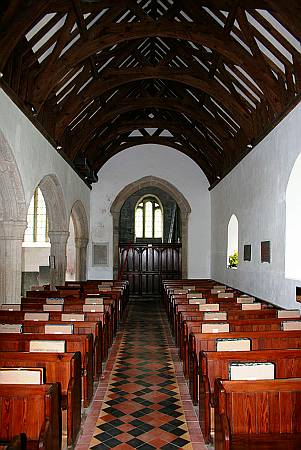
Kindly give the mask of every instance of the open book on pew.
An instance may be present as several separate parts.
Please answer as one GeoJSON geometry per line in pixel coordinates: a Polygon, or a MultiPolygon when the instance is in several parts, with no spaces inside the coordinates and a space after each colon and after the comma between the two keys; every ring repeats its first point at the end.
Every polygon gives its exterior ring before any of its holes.
{"type": "Polygon", "coordinates": [[[222,351],[251,351],[251,339],[247,338],[217,338],[216,341],[216,350],[217,352],[222,351]]]}
{"type": "Polygon", "coordinates": [[[21,324],[0,324],[0,333],[22,333],[23,331],[23,325],[21,324]]]}
{"type": "Polygon", "coordinates": [[[259,362],[256,361],[252,362],[233,362],[229,364],[229,380],[250,380],[271,379],[275,379],[275,365],[270,362],[259,362]]]}
{"type": "Polygon", "coordinates": [[[21,311],[21,304],[2,304],[0,309],[2,310],[9,311],[21,311]]]}
{"type": "Polygon", "coordinates": [[[45,381],[45,368],[6,368],[0,367],[0,384],[43,384],[45,381]]]}
{"type": "Polygon", "coordinates": [[[46,352],[61,353],[65,353],[66,351],[66,341],[64,340],[31,340],[29,346],[29,351],[32,352],[46,352]]]}

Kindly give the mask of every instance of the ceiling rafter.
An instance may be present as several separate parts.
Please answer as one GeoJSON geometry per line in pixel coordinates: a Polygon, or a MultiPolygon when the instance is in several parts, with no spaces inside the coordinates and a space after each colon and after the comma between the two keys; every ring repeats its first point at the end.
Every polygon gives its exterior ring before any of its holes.
{"type": "Polygon", "coordinates": [[[206,25],[200,26],[195,24],[187,23],[174,23],[172,27],[168,24],[152,23],[131,23],[114,25],[104,30],[105,32],[102,37],[87,41],[73,46],[65,57],[60,58],[48,73],[42,72],[36,79],[36,88],[31,99],[37,108],[39,108],[58,79],[62,77],[67,68],[71,68],[74,64],[78,64],[92,54],[125,41],[159,36],[175,39],[189,40],[209,47],[219,52],[232,61],[234,64],[247,66],[248,70],[255,78],[262,89],[267,90],[268,88],[272,89],[273,80],[269,73],[257,71],[251,56],[244,48],[238,45],[233,39],[225,37],[221,29],[216,26],[214,30],[206,25]]]}
{"type": "Polygon", "coordinates": [[[120,68],[117,70],[109,69],[103,77],[97,82],[92,82],[70,103],[64,105],[64,110],[57,117],[56,137],[59,139],[62,135],[64,129],[80,109],[90,102],[93,97],[101,95],[114,87],[119,87],[132,81],[157,78],[174,81],[184,85],[191,86],[206,92],[224,104],[229,113],[235,113],[238,121],[244,128],[248,129],[250,125],[250,120],[249,113],[228,94],[227,90],[220,85],[215,79],[208,80],[206,76],[201,78],[200,73],[192,73],[188,70],[177,70],[167,67],[145,66],[142,68],[120,68]]]}
{"type": "Polygon", "coordinates": [[[109,104],[107,108],[100,110],[98,115],[93,117],[93,121],[89,122],[89,128],[87,127],[84,134],[80,130],[72,136],[68,147],[74,152],[68,155],[73,158],[77,152],[79,152],[81,148],[85,148],[88,144],[90,139],[95,133],[99,129],[118,115],[122,115],[132,111],[149,110],[150,108],[165,109],[180,113],[184,113],[192,118],[193,121],[205,124],[209,128],[213,130],[223,141],[226,147],[229,146],[231,149],[230,137],[216,121],[216,120],[205,111],[199,110],[197,106],[190,101],[184,100],[179,101],[175,99],[168,99],[157,97],[155,99],[150,97],[147,98],[143,97],[130,101],[121,99],[123,95],[119,95],[115,100],[112,105],[109,104]]]}
{"type": "Polygon", "coordinates": [[[225,174],[248,153],[250,145],[262,138],[301,97],[301,25],[300,21],[301,5],[295,0],[242,0],[140,0],[99,0],[95,2],[76,0],[12,0],[0,6],[0,70],[3,75],[0,82],[14,92],[29,114],[34,114],[39,123],[53,139],[63,145],[64,153],[79,167],[84,157],[94,171],[98,171],[111,156],[133,145],[150,142],[170,145],[194,159],[212,183],[225,174]]]}
{"type": "MultiPolygon", "coordinates": [[[[119,120],[114,126],[108,129],[107,133],[103,134],[100,139],[96,140],[94,144],[96,148],[100,148],[114,140],[114,136],[125,133],[125,132],[130,133],[137,129],[154,128],[161,128],[164,130],[168,130],[173,134],[183,133],[190,141],[195,143],[198,147],[199,157],[207,161],[208,165],[211,159],[215,165],[221,162],[221,158],[213,147],[200,135],[198,135],[186,126],[182,125],[177,121],[156,120],[147,118],[148,119],[137,119],[136,122],[119,120]],[[205,147],[206,152],[203,151],[205,147]]],[[[94,151],[94,160],[97,160],[97,152],[94,151]]],[[[148,132],[145,136],[149,136],[148,132]]]]}

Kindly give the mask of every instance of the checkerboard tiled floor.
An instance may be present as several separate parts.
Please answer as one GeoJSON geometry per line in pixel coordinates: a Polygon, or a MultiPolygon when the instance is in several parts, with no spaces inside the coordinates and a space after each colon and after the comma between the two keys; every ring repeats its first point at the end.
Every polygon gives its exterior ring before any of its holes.
{"type": "MultiPolygon", "coordinates": [[[[88,440],[88,433],[83,435],[85,442],[79,441],[77,449],[103,450],[112,448],[125,450],[136,448],[143,450],[161,449],[165,450],[182,449],[206,449],[202,439],[194,409],[190,400],[186,383],[181,372],[180,364],[176,358],[177,351],[174,347],[168,329],[168,325],[160,307],[160,303],[153,300],[131,301],[128,315],[123,331],[117,340],[115,352],[116,356],[115,361],[111,361],[112,371],[104,374],[107,381],[107,388],[96,394],[95,401],[98,401],[99,417],[95,417],[96,410],[94,405],[91,412],[95,422],[93,436],[88,446],[84,447],[88,440]]],[[[88,417],[88,430],[92,430],[92,420],[88,417]]]]}

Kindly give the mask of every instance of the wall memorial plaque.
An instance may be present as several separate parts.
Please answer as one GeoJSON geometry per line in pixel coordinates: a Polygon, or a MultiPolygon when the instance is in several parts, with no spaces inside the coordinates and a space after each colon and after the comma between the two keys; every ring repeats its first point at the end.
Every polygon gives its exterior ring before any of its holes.
{"type": "Polygon", "coordinates": [[[251,261],[251,245],[244,245],[244,261],[251,261]]]}
{"type": "Polygon", "coordinates": [[[270,255],[270,241],[262,241],[261,244],[261,263],[266,262],[270,263],[271,258],[270,255]]]}

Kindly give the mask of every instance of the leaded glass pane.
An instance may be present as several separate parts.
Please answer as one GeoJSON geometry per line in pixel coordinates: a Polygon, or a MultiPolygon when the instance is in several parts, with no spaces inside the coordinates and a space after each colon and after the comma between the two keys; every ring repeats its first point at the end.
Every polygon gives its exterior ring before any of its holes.
{"type": "Polygon", "coordinates": [[[36,241],[39,242],[45,242],[47,237],[46,234],[47,225],[46,224],[47,220],[46,211],[46,205],[41,191],[38,187],[37,194],[38,194],[37,199],[37,214],[36,219],[37,223],[36,230],[36,241]]]}
{"type": "Polygon", "coordinates": [[[139,238],[142,238],[143,236],[143,209],[141,208],[137,208],[135,214],[135,236],[139,238]]]}
{"type": "Polygon", "coordinates": [[[27,217],[27,227],[24,234],[24,242],[34,242],[34,196],[33,196],[30,203],[28,210],[27,217]]]}
{"type": "Polygon", "coordinates": [[[24,235],[24,242],[38,242],[43,243],[48,242],[48,235],[47,230],[48,230],[46,205],[41,191],[39,188],[37,188],[31,200],[30,205],[28,211],[27,219],[28,225],[24,235]]]}
{"type": "Polygon", "coordinates": [[[162,238],[162,213],[161,209],[157,209],[155,210],[154,227],[154,237],[157,238],[162,238]]]}
{"type": "Polygon", "coordinates": [[[145,238],[152,238],[153,236],[153,204],[151,201],[147,201],[145,204],[145,238]]]}

